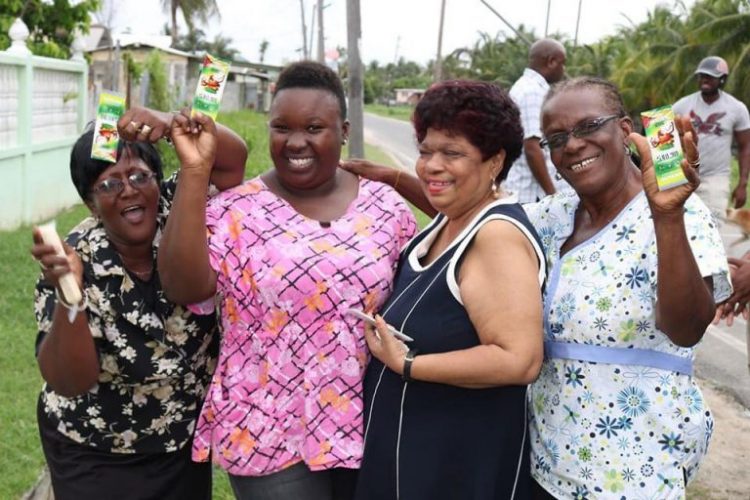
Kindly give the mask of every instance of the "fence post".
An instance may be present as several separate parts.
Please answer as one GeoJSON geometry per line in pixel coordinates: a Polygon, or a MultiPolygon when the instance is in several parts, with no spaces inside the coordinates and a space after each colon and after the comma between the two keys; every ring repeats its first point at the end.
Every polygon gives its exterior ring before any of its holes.
{"type": "Polygon", "coordinates": [[[74,40],[71,46],[72,51],[71,60],[79,62],[86,65],[86,69],[80,75],[79,83],[78,116],[78,128],[79,132],[83,130],[87,122],[88,80],[88,68],[83,53],[85,45],[81,31],[77,29],[74,40]]]}
{"type": "Polygon", "coordinates": [[[10,47],[5,52],[9,54],[20,56],[26,56],[31,55],[31,52],[26,45],[26,41],[29,36],[29,32],[28,28],[20,17],[15,20],[11,26],[8,34],[12,42],[10,47]]]}

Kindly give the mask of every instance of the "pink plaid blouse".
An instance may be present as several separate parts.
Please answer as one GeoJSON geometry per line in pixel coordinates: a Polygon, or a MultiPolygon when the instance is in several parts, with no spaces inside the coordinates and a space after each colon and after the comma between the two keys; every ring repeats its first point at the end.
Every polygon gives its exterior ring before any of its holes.
{"type": "MultiPolygon", "coordinates": [[[[303,460],[312,471],[336,467],[359,468],[363,445],[363,375],[368,355],[361,322],[343,313],[348,307],[377,311],[390,292],[401,247],[414,235],[417,226],[410,210],[390,186],[361,179],[358,194],[344,215],[326,227],[297,213],[286,201],[274,195],[258,177],[211,199],[207,211],[210,264],[218,274],[217,290],[220,304],[223,336],[218,364],[198,421],[193,446],[193,460],[206,461],[212,451],[214,461],[231,474],[254,476],[270,474],[303,460]]],[[[213,310],[212,301],[190,307],[197,313],[213,310]]]]}

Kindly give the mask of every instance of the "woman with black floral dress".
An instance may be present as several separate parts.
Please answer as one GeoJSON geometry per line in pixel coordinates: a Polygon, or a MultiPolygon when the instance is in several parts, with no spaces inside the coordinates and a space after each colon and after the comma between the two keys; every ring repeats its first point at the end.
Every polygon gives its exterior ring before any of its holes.
{"type": "Polygon", "coordinates": [[[36,230],[31,254],[39,261],[43,274],[37,283],[35,308],[39,329],[36,347],[39,366],[46,383],[39,398],[38,421],[43,447],[57,500],[97,498],[203,499],[211,496],[211,466],[190,462],[190,450],[195,420],[217,359],[218,339],[215,316],[197,316],[165,299],[155,265],[157,245],[175,192],[176,177],[164,180],[159,156],[152,143],[168,135],[173,124],[193,131],[191,137],[199,152],[214,140],[220,143],[211,182],[220,189],[236,185],[242,180],[247,150],[243,141],[226,128],[217,129],[211,120],[200,115],[189,123],[187,118],[134,107],[118,123],[120,139],[116,164],[90,158],[94,130],[84,132],[72,149],[70,166],[73,183],[93,215],[74,228],[66,239],[66,257],[57,257],[51,246],[43,244],[36,230]],[[60,275],[72,271],[83,291],[84,299],[77,309],[64,302],[57,290],[60,275]]]}

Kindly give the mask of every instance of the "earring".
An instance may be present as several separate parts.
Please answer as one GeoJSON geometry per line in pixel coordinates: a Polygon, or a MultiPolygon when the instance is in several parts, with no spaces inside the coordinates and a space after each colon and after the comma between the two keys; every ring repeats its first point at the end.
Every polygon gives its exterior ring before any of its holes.
{"type": "Polygon", "coordinates": [[[555,175],[555,179],[558,181],[562,180],[562,177],[560,173],[558,172],[556,172],[555,175]]]}
{"type": "Polygon", "coordinates": [[[346,145],[348,140],[348,138],[344,137],[342,141],[342,145],[346,145]]]}
{"type": "Polygon", "coordinates": [[[499,188],[497,184],[492,179],[491,183],[491,187],[490,187],[493,198],[498,199],[500,196],[499,188]]]}

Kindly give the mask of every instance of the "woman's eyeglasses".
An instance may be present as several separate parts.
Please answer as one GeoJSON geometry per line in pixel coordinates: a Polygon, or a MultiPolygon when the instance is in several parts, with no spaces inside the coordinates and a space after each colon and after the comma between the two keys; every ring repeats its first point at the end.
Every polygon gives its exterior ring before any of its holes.
{"type": "Polygon", "coordinates": [[[567,132],[558,132],[545,137],[540,143],[541,146],[552,150],[564,147],[569,139],[570,135],[579,138],[588,136],[598,131],[607,123],[615,119],[619,118],[619,115],[609,115],[593,119],[587,120],[577,125],[567,132]]]}
{"type": "MultiPolygon", "coordinates": [[[[92,188],[92,192],[107,196],[114,196],[122,192],[125,187],[124,182],[116,178],[108,178],[98,184],[92,188]]],[[[126,179],[130,186],[139,190],[147,185],[155,176],[154,172],[139,171],[128,175],[126,179]]]]}

